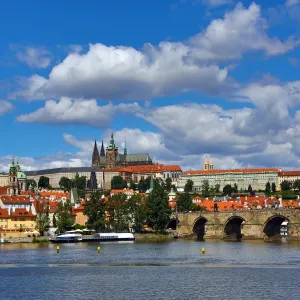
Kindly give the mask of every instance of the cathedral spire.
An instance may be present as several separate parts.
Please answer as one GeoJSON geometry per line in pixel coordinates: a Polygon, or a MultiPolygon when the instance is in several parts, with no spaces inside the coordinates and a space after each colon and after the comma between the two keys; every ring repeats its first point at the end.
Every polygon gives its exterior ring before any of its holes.
{"type": "Polygon", "coordinates": [[[100,152],[100,156],[104,156],[105,158],[105,151],[103,141],[102,139],[101,151],[100,152]]]}
{"type": "Polygon", "coordinates": [[[127,148],[126,144],[126,140],[125,138],[124,151],[124,155],[127,155],[127,148]]]}
{"type": "Polygon", "coordinates": [[[94,147],[92,157],[92,167],[100,167],[100,164],[99,151],[98,151],[96,139],[95,140],[94,147]]]}

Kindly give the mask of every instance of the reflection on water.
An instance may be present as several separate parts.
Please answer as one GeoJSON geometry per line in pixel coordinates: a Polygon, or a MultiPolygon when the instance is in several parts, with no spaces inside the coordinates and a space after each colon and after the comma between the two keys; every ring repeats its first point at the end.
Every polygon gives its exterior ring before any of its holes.
{"type": "Polygon", "coordinates": [[[105,244],[101,244],[101,253],[97,251],[98,243],[86,244],[60,244],[60,253],[56,254],[56,245],[52,244],[43,245],[39,244],[6,244],[0,246],[0,281],[1,299],[53,299],[53,297],[61,299],[201,299],[276,299],[283,296],[288,299],[297,299],[300,291],[297,279],[300,267],[300,243],[265,243],[261,241],[247,241],[239,243],[227,243],[220,241],[197,242],[193,241],[176,241],[163,243],[105,244]],[[203,246],[206,250],[205,256],[200,251],[203,246]]]}

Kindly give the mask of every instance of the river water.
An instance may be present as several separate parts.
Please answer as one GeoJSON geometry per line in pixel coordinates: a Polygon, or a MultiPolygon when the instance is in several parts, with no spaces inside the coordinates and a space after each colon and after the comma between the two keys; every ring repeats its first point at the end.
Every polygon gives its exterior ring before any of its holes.
{"type": "Polygon", "coordinates": [[[162,243],[102,244],[99,255],[97,250],[98,244],[66,244],[60,245],[60,253],[56,254],[56,245],[16,244],[6,244],[0,246],[0,299],[19,299],[23,300],[44,299],[113,299],[227,299],[300,299],[300,243],[285,243],[273,244],[260,241],[229,242],[215,241],[198,242],[194,241],[173,241],[162,243]],[[201,247],[205,247],[205,255],[201,251],[201,247]]]}

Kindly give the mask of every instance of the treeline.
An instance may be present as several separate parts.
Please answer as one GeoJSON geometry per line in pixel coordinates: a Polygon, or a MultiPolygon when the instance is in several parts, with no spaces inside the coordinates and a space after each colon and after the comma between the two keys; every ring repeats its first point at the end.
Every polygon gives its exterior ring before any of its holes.
{"type": "Polygon", "coordinates": [[[164,231],[172,211],[169,206],[167,193],[158,180],[154,180],[153,185],[153,189],[147,198],[139,194],[134,195],[128,199],[125,194],[116,194],[112,196],[105,196],[102,192],[98,191],[91,193],[90,199],[84,204],[84,214],[88,217],[87,226],[90,229],[94,229],[97,231],[112,229],[116,231],[128,231],[130,224],[136,232],[142,232],[145,224],[157,231],[164,231]]]}

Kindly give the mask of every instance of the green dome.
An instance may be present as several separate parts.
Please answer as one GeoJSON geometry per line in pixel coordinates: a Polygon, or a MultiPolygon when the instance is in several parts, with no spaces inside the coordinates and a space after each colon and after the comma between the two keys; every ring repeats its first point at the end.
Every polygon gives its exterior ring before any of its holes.
{"type": "Polygon", "coordinates": [[[10,167],[9,172],[13,172],[12,173],[16,172],[16,165],[14,164],[14,160],[13,158],[12,163],[10,167]]]}
{"type": "Polygon", "coordinates": [[[22,172],[17,172],[17,178],[20,179],[26,179],[27,178],[25,174],[22,172]]]}

